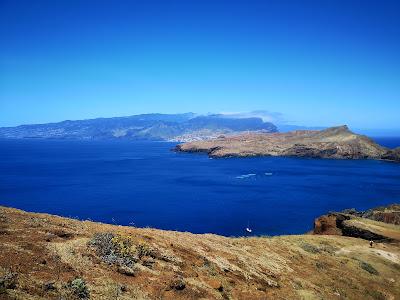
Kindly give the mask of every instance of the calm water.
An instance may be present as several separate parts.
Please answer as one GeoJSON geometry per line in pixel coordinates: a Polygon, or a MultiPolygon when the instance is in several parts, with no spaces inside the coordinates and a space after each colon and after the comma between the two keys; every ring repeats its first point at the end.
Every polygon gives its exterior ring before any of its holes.
{"type": "MultiPolygon", "coordinates": [[[[311,229],[314,218],[329,211],[353,207],[363,209],[400,201],[400,164],[377,161],[325,160],[315,159],[277,158],[211,159],[204,155],[175,153],[170,151],[174,144],[159,142],[114,142],[26,140],[2,140],[0,144],[0,204],[32,211],[43,212],[126,225],[131,224],[199,233],[209,232],[227,235],[245,235],[244,228],[249,224],[255,235],[301,233],[311,229]]],[[[392,147],[400,145],[400,138],[381,143],[389,143],[392,147]]]]}

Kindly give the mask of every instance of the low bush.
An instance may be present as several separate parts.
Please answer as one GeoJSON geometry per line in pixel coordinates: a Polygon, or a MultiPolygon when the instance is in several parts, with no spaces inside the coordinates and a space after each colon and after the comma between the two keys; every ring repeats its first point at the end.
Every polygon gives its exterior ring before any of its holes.
{"type": "Polygon", "coordinates": [[[103,261],[110,265],[127,266],[132,267],[137,260],[138,260],[133,251],[130,250],[131,246],[118,240],[117,236],[111,233],[97,233],[92,239],[89,243],[89,245],[95,248],[97,254],[101,257],[103,261]]]}
{"type": "Polygon", "coordinates": [[[316,263],[316,267],[321,270],[326,269],[326,264],[324,262],[318,261],[316,263]]]}
{"type": "Polygon", "coordinates": [[[85,281],[83,279],[79,278],[75,278],[73,281],[69,282],[68,286],[76,297],[80,299],[89,299],[90,296],[88,288],[85,281]]]}
{"type": "Polygon", "coordinates": [[[185,289],[186,285],[185,281],[180,277],[176,277],[178,278],[174,278],[170,283],[170,289],[177,290],[179,291],[185,289]]]}
{"type": "Polygon", "coordinates": [[[308,243],[301,243],[300,246],[304,251],[311,253],[316,254],[321,252],[320,249],[313,245],[308,243]]]}
{"type": "Polygon", "coordinates": [[[157,251],[148,245],[144,243],[139,243],[136,247],[137,254],[140,260],[141,259],[147,256],[155,259],[156,258],[159,256],[157,251]]]}
{"type": "Polygon", "coordinates": [[[6,215],[0,210],[0,223],[7,223],[8,221],[8,219],[6,215]]]}
{"type": "Polygon", "coordinates": [[[96,233],[89,243],[89,245],[95,248],[98,255],[107,263],[111,265],[112,264],[119,266],[125,266],[132,268],[134,264],[140,261],[146,266],[145,262],[148,262],[148,257],[154,259],[159,257],[158,251],[157,251],[149,245],[145,243],[135,243],[130,237],[109,233],[96,233]]]}
{"type": "Polygon", "coordinates": [[[379,273],[372,265],[366,262],[362,261],[359,262],[360,267],[369,273],[374,275],[378,275],[379,273]]]}
{"type": "Polygon", "coordinates": [[[388,299],[383,293],[377,290],[369,290],[365,293],[368,294],[375,300],[384,300],[388,299]]]}
{"type": "Polygon", "coordinates": [[[2,276],[0,276],[0,294],[5,293],[7,289],[15,289],[17,285],[18,281],[18,278],[17,273],[13,273],[13,272],[8,271],[2,276]]]}

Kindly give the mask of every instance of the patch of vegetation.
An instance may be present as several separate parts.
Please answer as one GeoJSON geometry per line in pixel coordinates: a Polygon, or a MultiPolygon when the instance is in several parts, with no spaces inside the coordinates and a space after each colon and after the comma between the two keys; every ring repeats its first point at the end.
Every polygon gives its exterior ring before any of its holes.
{"type": "Polygon", "coordinates": [[[294,280],[292,284],[293,284],[294,289],[298,290],[303,288],[302,282],[298,280],[294,280]]]}
{"type": "Polygon", "coordinates": [[[316,264],[317,269],[324,270],[322,269],[326,269],[326,264],[320,261],[317,261],[316,264]]]}
{"type": "Polygon", "coordinates": [[[304,251],[315,254],[319,253],[324,252],[328,253],[332,255],[337,251],[341,248],[339,248],[337,247],[332,245],[325,241],[320,243],[323,245],[317,246],[313,245],[309,243],[303,242],[300,245],[300,246],[304,251]]]}
{"type": "Polygon", "coordinates": [[[203,266],[208,272],[211,276],[216,276],[218,273],[217,269],[215,265],[215,264],[210,261],[205,257],[203,257],[203,266]]]}
{"type": "Polygon", "coordinates": [[[400,271],[400,265],[396,263],[390,263],[390,266],[396,270],[396,271],[400,271]]]}
{"type": "Polygon", "coordinates": [[[4,212],[0,210],[0,223],[7,223],[8,221],[8,219],[4,212]]]}
{"type": "Polygon", "coordinates": [[[68,287],[72,292],[74,296],[75,296],[79,299],[89,299],[90,295],[88,288],[85,281],[83,279],[79,278],[75,278],[73,281],[69,282],[68,287]]]}
{"type": "Polygon", "coordinates": [[[378,300],[384,300],[388,298],[381,292],[377,290],[367,290],[367,292],[365,292],[373,298],[373,299],[378,300]]]}
{"type": "MultiPolygon", "coordinates": [[[[125,285],[113,282],[114,281],[106,281],[105,284],[105,292],[104,290],[102,297],[103,295],[104,299],[113,299],[117,300],[122,298],[119,297],[122,296],[126,291],[127,293],[127,288],[125,285]]],[[[143,298],[131,297],[133,298],[128,298],[131,299],[145,299],[143,298]]],[[[123,296],[122,299],[125,299],[123,296]]]]}
{"type": "Polygon", "coordinates": [[[359,263],[360,267],[369,273],[375,275],[379,275],[379,273],[372,265],[368,263],[363,261],[359,261],[359,263]]]}
{"type": "Polygon", "coordinates": [[[156,258],[157,256],[157,254],[155,250],[150,247],[147,244],[141,243],[136,246],[136,251],[139,258],[140,259],[141,259],[146,256],[153,257],[151,258],[156,258]]]}
{"type": "Polygon", "coordinates": [[[149,245],[143,242],[135,243],[131,237],[110,233],[96,233],[89,243],[89,245],[95,248],[98,255],[107,263],[111,265],[123,266],[133,268],[134,264],[141,261],[144,266],[150,267],[149,263],[149,259],[154,259],[160,256],[157,250],[156,250],[149,245]]]}
{"type": "Polygon", "coordinates": [[[180,277],[176,278],[174,278],[170,283],[170,289],[179,290],[177,291],[185,289],[186,285],[184,279],[180,277]]]}
{"type": "Polygon", "coordinates": [[[32,218],[27,219],[27,221],[26,221],[30,227],[36,228],[38,227],[42,227],[42,220],[38,218],[34,217],[30,217],[32,218]]]}
{"type": "Polygon", "coordinates": [[[314,254],[320,253],[322,251],[319,248],[311,244],[303,242],[303,243],[300,244],[300,246],[304,251],[314,254]]]}
{"type": "Polygon", "coordinates": [[[323,246],[319,248],[320,250],[326,252],[330,254],[333,254],[341,248],[336,247],[326,243],[325,242],[323,246]]]}
{"type": "Polygon", "coordinates": [[[44,283],[42,287],[44,291],[49,291],[56,290],[55,282],[51,281],[53,282],[48,282],[44,283]]]}
{"type": "Polygon", "coordinates": [[[18,278],[17,273],[14,273],[10,271],[7,271],[4,275],[0,277],[0,294],[5,293],[7,289],[15,289],[17,285],[18,281],[18,278]]]}
{"type": "Polygon", "coordinates": [[[135,251],[131,250],[131,244],[126,241],[119,240],[117,236],[112,233],[96,233],[89,243],[89,245],[95,248],[97,253],[102,259],[105,263],[112,265],[124,266],[133,267],[134,263],[138,261],[138,257],[135,255],[135,251]]]}

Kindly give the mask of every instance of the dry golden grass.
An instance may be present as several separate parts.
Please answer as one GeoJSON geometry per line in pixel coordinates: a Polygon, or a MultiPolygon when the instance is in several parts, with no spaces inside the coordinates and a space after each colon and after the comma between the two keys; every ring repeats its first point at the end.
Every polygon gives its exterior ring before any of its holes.
{"type": "Polygon", "coordinates": [[[400,234],[399,225],[397,225],[389,224],[372,220],[363,218],[356,218],[349,220],[345,221],[347,224],[359,227],[370,231],[379,234],[383,235],[389,238],[395,239],[396,240],[400,240],[400,234]]]}
{"type": "MultiPolygon", "coordinates": [[[[145,228],[124,227],[85,221],[85,222],[43,214],[35,214],[8,208],[0,208],[0,225],[3,232],[0,236],[0,267],[2,272],[10,271],[18,273],[18,283],[15,289],[7,289],[0,299],[56,299],[69,294],[68,282],[76,278],[82,278],[86,283],[92,299],[400,299],[400,247],[398,243],[378,243],[374,248],[370,248],[368,242],[360,239],[338,236],[297,235],[272,237],[230,238],[209,234],[202,235],[145,228]],[[117,271],[119,266],[107,264],[88,243],[96,233],[109,232],[130,241],[133,253],[143,244],[157,252],[151,264],[146,264],[147,254],[135,264],[135,276],[128,276],[117,271]],[[43,285],[53,281],[55,289],[46,290],[43,285]],[[368,267],[377,271],[377,275],[368,271],[368,267]]],[[[400,230],[397,226],[388,226],[390,230],[400,230]]]]}

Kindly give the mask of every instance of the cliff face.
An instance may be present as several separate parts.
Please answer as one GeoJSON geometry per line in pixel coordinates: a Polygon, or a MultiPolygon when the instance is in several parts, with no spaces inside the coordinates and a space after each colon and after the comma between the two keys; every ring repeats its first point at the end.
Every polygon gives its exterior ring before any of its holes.
{"type": "MultiPolygon", "coordinates": [[[[0,207],[0,299],[198,299],[396,299],[400,299],[400,245],[395,242],[381,242],[370,248],[367,241],[361,239],[331,235],[304,235],[273,237],[230,238],[209,234],[198,235],[187,233],[110,225],[64,218],[45,214],[28,213],[15,209],[0,207]]],[[[399,225],[392,230],[400,231],[399,225]]]]}
{"type": "Polygon", "coordinates": [[[388,151],[381,157],[384,159],[394,161],[400,161],[400,147],[397,148],[393,149],[392,149],[388,151]]]}
{"type": "Polygon", "coordinates": [[[387,159],[399,161],[399,157],[394,154],[398,150],[390,150],[380,146],[367,137],[361,135],[355,134],[349,130],[347,126],[329,128],[321,131],[295,131],[286,133],[258,134],[253,133],[227,137],[221,137],[212,140],[187,143],[181,144],[176,147],[176,151],[191,152],[205,152],[212,157],[271,156],[284,156],[305,157],[326,158],[349,159],[387,159]]]}
{"type": "Polygon", "coordinates": [[[395,204],[384,207],[377,207],[363,212],[359,212],[354,209],[350,209],[339,212],[333,212],[318,218],[314,221],[314,234],[340,235],[361,238],[369,240],[380,241],[384,240],[389,241],[395,241],[400,242],[400,214],[400,205],[395,204]]]}

